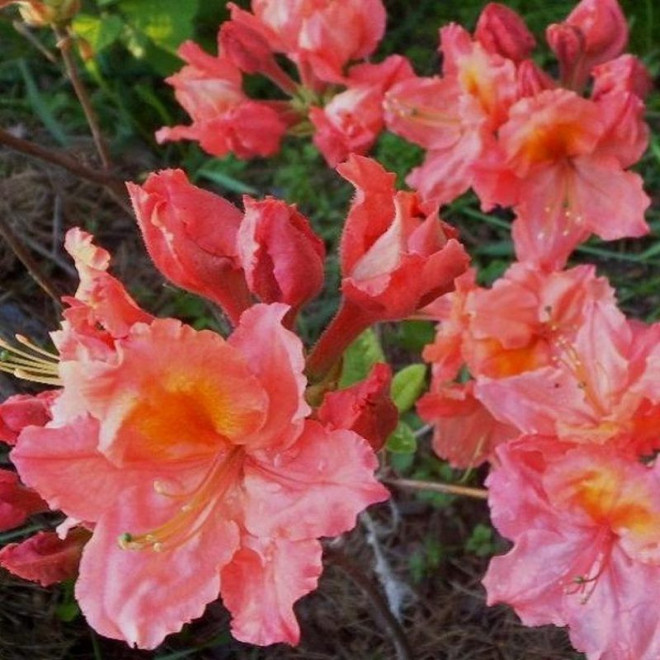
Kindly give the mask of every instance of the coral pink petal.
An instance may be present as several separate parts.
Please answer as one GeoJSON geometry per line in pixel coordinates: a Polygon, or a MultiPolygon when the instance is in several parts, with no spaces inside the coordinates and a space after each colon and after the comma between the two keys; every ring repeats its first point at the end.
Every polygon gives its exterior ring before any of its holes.
{"type": "Polygon", "coordinates": [[[571,641],[576,648],[586,653],[589,658],[601,658],[605,660],[627,660],[652,659],[660,657],[660,617],[655,596],[660,589],[660,569],[657,564],[634,562],[619,548],[615,546],[610,555],[607,570],[600,575],[585,604],[580,598],[573,598],[566,604],[567,620],[571,641]]]}
{"type": "Polygon", "coordinates": [[[252,644],[267,645],[279,642],[285,642],[293,645],[298,643],[300,635],[299,627],[292,607],[296,600],[315,589],[322,570],[321,556],[322,552],[320,543],[316,540],[291,541],[285,538],[259,539],[245,535],[242,539],[242,548],[238,551],[229,565],[224,568],[221,577],[223,602],[233,615],[232,633],[235,638],[252,644]]]}
{"type": "Polygon", "coordinates": [[[649,233],[649,228],[644,218],[644,213],[651,202],[642,189],[642,178],[637,174],[623,171],[614,157],[593,157],[575,158],[574,163],[576,180],[574,186],[573,213],[582,215],[587,226],[596,234],[607,241],[627,237],[638,237],[649,233]]]}
{"type": "Polygon", "coordinates": [[[311,411],[303,396],[307,381],[303,374],[304,367],[303,348],[300,339],[282,326],[282,320],[290,308],[286,305],[277,303],[269,305],[255,305],[242,314],[239,325],[226,343],[243,356],[251,371],[260,382],[268,397],[267,419],[258,433],[243,439],[246,445],[253,448],[272,445],[279,435],[285,434],[290,442],[296,437],[291,431],[300,427],[303,418],[311,411]]]}
{"type": "Polygon", "coordinates": [[[48,511],[48,506],[38,493],[31,489],[26,487],[19,482],[17,473],[9,470],[0,469],[0,532],[23,524],[31,514],[48,511]]]}
{"type": "Polygon", "coordinates": [[[41,428],[33,427],[25,429],[10,456],[23,481],[37,490],[53,509],[61,509],[68,515],[78,519],[92,522],[98,519],[105,509],[111,507],[124,486],[132,478],[139,479],[142,474],[119,469],[107,461],[98,450],[98,422],[88,416],[61,428],[41,428]]]}
{"type": "Polygon", "coordinates": [[[236,525],[219,510],[201,524],[197,532],[186,540],[173,541],[174,547],[157,551],[149,545],[139,549],[124,549],[117,543],[124,534],[147,534],[180,510],[180,503],[158,494],[151,483],[145,483],[141,487],[125,491],[115,500],[114,505],[96,525],[92,539],[85,548],[80,566],[80,576],[76,585],[76,597],[89,624],[102,635],[125,640],[128,644],[150,649],[159,645],[167,634],[179,631],[184,624],[201,615],[208,603],[217,598],[220,586],[219,575],[238,547],[238,533],[236,525]]]}
{"type": "Polygon", "coordinates": [[[90,533],[86,529],[78,528],[69,533],[66,539],[60,539],[55,532],[40,532],[19,543],[10,544],[0,549],[0,565],[14,574],[25,579],[37,582],[43,586],[48,586],[52,584],[76,577],[81,554],[84,544],[90,538],[90,533]]]}
{"type": "Polygon", "coordinates": [[[573,426],[588,425],[594,424],[594,411],[585,401],[584,392],[574,375],[551,367],[543,367],[533,371],[502,379],[481,378],[475,387],[475,394],[498,420],[514,425],[523,433],[549,435],[556,435],[559,431],[560,423],[573,426]]]}
{"type": "Polygon", "coordinates": [[[256,456],[246,462],[244,486],[245,492],[245,524],[250,532],[261,537],[281,534],[294,540],[323,536],[334,536],[353,528],[358,513],[371,504],[388,499],[389,493],[374,477],[373,473],[379,461],[366,441],[355,433],[344,430],[328,431],[318,423],[310,420],[296,443],[273,459],[256,456]]]}

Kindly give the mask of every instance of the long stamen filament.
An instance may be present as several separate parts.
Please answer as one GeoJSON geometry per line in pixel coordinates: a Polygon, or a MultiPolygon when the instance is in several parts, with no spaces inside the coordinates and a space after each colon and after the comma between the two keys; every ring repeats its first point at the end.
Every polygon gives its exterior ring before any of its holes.
{"type": "Polygon", "coordinates": [[[399,117],[411,119],[420,124],[432,126],[443,125],[457,125],[461,123],[456,116],[433,109],[413,105],[408,103],[397,97],[388,97],[385,102],[388,110],[399,117]]]}
{"type": "Polygon", "coordinates": [[[62,384],[59,378],[59,357],[52,353],[35,345],[23,335],[16,335],[16,341],[28,348],[30,352],[21,349],[0,338],[0,371],[10,373],[19,378],[44,384],[58,386],[62,384]]]}
{"type": "Polygon", "coordinates": [[[156,552],[173,549],[185,543],[202,529],[218,500],[227,490],[231,484],[234,471],[240,467],[244,451],[239,447],[235,447],[227,456],[216,460],[199,484],[194,490],[181,493],[168,493],[161,482],[155,481],[154,487],[158,493],[168,497],[182,500],[188,498],[187,502],[179,508],[178,512],[162,525],[148,532],[136,535],[127,532],[119,536],[118,541],[120,548],[127,550],[141,550],[149,548],[156,552]]]}

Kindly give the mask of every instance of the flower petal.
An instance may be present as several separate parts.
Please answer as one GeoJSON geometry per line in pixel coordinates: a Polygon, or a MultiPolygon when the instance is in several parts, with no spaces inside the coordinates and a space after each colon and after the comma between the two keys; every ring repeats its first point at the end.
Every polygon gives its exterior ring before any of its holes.
{"type": "Polygon", "coordinates": [[[232,635],[239,640],[253,644],[267,645],[279,642],[297,644],[300,636],[300,630],[292,607],[296,600],[316,588],[322,569],[321,557],[322,551],[320,543],[315,540],[292,541],[281,538],[270,540],[260,539],[245,535],[242,540],[242,547],[236,554],[230,564],[223,569],[221,576],[223,602],[233,615],[232,635]]]}

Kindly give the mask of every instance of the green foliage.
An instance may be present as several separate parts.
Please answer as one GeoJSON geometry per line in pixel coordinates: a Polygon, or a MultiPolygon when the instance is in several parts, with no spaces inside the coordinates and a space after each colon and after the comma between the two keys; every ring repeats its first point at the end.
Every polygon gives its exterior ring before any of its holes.
{"type": "Polygon", "coordinates": [[[180,63],[176,56],[176,50],[182,42],[194,36],[194,23],[199,7],[199,0],[97,0],[97,13],[86,12],[78,14],[73,21],[74,32],[86,41],[95,53],[99,54],[116,44],[121,44],[138,60],[146,60],[159,75],[167,75],[179,67],[180,63]]]}
{"type": "Polygon", "coordinates": [[[386,443],[386,447],[388,451],[398,454],[414,454],[417,448],[417,440],[413,429],[405,422],[400,420],[396,428],[389,437],[386,443]]]}
{"type": "Polygon", "coordinates": [[[414,404],[424,389],[426,380],[426,366],[422,364],[412,364],[402,369],[394,375],[391,387],[391,397],[400,413],[408,411],[414,404]]]}
{"type": "Polygon", "coordinates": [[[480,523],[478,523],[473,529],[471,534],[465,544],[466,551],[474,554],[480,557],[486,557],[491,556],[496,553],[497,548],[494,539],[493,530],[491,526],[480,523]]]}
{"type": "Polygon", "coordinates": [[[408,561],[408,565],[411,576],[414,583],[418,584],[422,582],[438,570],[445,559],[447,552],[445,547],[437,540],[431,537],[426,537],[421,547],[417,548],[410,556],[408,561]]]}
{"type": "Polygon", "coordinates": [[[81,612],[74,594],[74,580],[69,580],[61,585],[60,594],[60,602],[56,605],[55,612],[56,616],[63,622],[70,622],[77,618],[81,612]]]}
{"type": "Polygon", "coordinates": [[[377,334],[373,328],[369,328],[362,333],[348,348],[345,353],[339,387],[344,388],[365,379],[373,366],[377,363],[387,361],[377,334]]]}

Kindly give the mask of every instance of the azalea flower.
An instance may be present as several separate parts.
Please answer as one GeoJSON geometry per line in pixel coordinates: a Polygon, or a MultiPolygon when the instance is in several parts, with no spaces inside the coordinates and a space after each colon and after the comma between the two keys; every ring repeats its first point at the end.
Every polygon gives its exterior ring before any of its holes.
{"type": "Polygon", "coordinates": [[[0,566],[20,577],[47,586],[77,577],[82,550],[91,535],[89,531],[81,527],[76,527],[64,538],[60,538],[56,532],[42,531],[38,532],[22,542],[6,544],[0,551],[0,566]]]}
{"type": "Polygon", "coordinates": [[[493,524],[515,544],[506,555],[493,558],[484,580],[489,604],[504,602],[513,606],[525,625],[568,625],[572,644],[591,660],[656,658],[660,653],[660,621],[655,601],[660,584],[659,548],[660,543],[660,482],[657,464],[645,465],[620,454],[611,447],[579,447],[558,443],[554,438],[526,437],[519,441],[499,446],[499,464],[487,480],[493,524]]]}
{"type": "Polygon", "coordinates": [[[580,91],[587,80],[594,67],[613,59],[622,53],[628,39],[628,27],[625,17],[617,0],[582,0],[562,23],[550,25],[546,31],[547,41],[559,60],[562,84],[568,88],[580,91]]]}
{"type": "Polygon", "coordinates": [[[650,368],[649,358],[660,337],[660,326],[646,326],[628,321],[615,306],[598,301],[591,305],[573,336],[557,337],[549,364],[502,379],[481,378],[474,389],[478,397],[500,420],[513,424],[523,432],[553,435],[574,442],[602,444],[617,444],[622,451],[637,455],[654,452],[658,446],[660,423],[660,406],[654,403],[653,392],[645,375],[650,368]]]}
{"type": "Polygon", "coordinates": [[[417,401],[416,408],[421,418],[433,426],[432,447],[436,454],[447,461],[454,467],[463,469],[475,467],[486,461],[495,461],[495,448],[500,444],[517,437],[519,432],[514,426],[498,421],[486,407],[474,396],[474,380],[463,384],[445,384],[434,378],[432,389],[417,401]]]}
{"type": "Polygon", "coordinates": [[[467,269],[468,258],[454,228],[441,221],[436,212],[427,212],[414,192],[395,191],[395,175],[386,171],[375,161],[355,154],[337,168],[339,173],[353,183],[358,192],[349,211],[341,238],[340,255],[343,300],[337,313],[308,358],[308,373],[318,380],[326,374],[357,335],[373,323],[384,320],[401,320],[417,312],[454,287],[454,280],[467,269]]]}
{"type": "Polygon", "coordinates": [[[255,0],[251,3],[252,13],[242,10],[231,2],[229,5],[232,21],[246,26],[263,36],[274,52],[283,52],[298,65],[303,74],[303,84],[311,88],[315,86],[310,76],[304,73],[307,68],[313,78],[328,82],[342,82],[345,65],[354,60],[362,59],[372,54],[384,34],[386,19],[386,12],[381,0],[345,0],[340,3],[328,0],[255,0]]]}
{"type": "Polygon", "coordinates": [[[214,57],[205,52],[196,44],[189,41],[179,46],[178,55],[188,63],[181,70],[165,80],[175,88],[175,97],[193,119],[191,126],[164,127],[157,132],[156,137],[159,143],[184,139],[199,141],[202,148],[213,156],[224,156],[231,152],[242,158],[272,155],[279,150],[280,141],[287,127],[286,113],[280,104],[250,100],[242,90],[242,72],[227,58],[221,55],[214,57]]]}
{"type": "Polygon", "coordinates": [[[410,174],[406,182],[418,191],[424,200],[440,205],[449,202],[469,189],[473,181],[473,165],[494,147],[494,132],[505,119],[509,107],[519,97],[515,63],[491,50],[492,46],[482,44],[461,27],[454,23],[440,29],[441,50],[443,57],[443,76],[406,80],[394,86],[386,95],[386,123],[390,130],[428,149],[424,163],[410,174]]]}
{"type": "Polygon", "coordinates": [[[396,427],[399,419],[398,409],[390,397],[391,371],[389,365],[377,363],[363,381],[339,390],[327,392],[317,411],[317,417],[327,428],[341,428],[353,430],[368,441],[374,451],[380,450],[396,427]]]}
{"type": "Polygon", "coordinates": [[[473,185],[486,211],[496,204],[514,207],[517,216],[513,226],[513,238],[517,256],[520,261],[528,260],[547,269],[561,269],[573,249],[593,233],[607,240],[631,236],[641,236],[649,231],[643,215],[650,201],[642,189],[642,181],[638,174],[625,171],[620,160],[612,152],[610,141],[613,135],[607,128],[607,118],[602,115],[601,106],[570,91],[559,89],[545,91],[533,97],[522,99],[510,108],[508,121],[498,130],[498,146],[480,166],[473,185]]]}
{"type": "Polygon", "coordinates": [[[24,524],[32,514],[48,511],[48,506],[36,492],[20,483],[16,472],[0,468],[0,531],[5,531],[24,524]]]}
{"type": "Polygon", "coordinates": [[[371,148],[384,127],[383,106],[384,95],[395,83],[413,77],[413,71],[408,61],[403,57],[395,55],[378,64],[364,63],[353,66],[344,82],[348,89],[335,95],[323,106],[312,106],[309,111],[309,118],[315,129],[313,141],[330,167],[335,167],[348,158],[351,153],[364,155],[371,148]]]}
{"type": "MultiPolygon", "coordinates": [[[[37,352],[31,371],[49,374],[50,382],[62,388],[45,427],[29,426],[21,430],[11,457],[25,483],[37,490],[50,506],[91,527],[92,533],[82,552],[75,595],[88,621],[101,634],[152,649],[168,634],[202,613],[206,604],[220,596],[233,615],[232,631],[237,638],[257,644],[297,643],[299,630],[292,607],[296,600],[314,588],[322,568],[320,537],[339,534],[353,527],[359,511],[389,495],[372,474],[378,463],[366,440],[346,429],[330,431],[308,417],[311,408],[304,402],[303,348],[299,339],[281,325],[288,308],[281,304],[254,306],[245,312],[229,341],[210,331],[197,331],[175,320],[146,318],[134,321],[125,333],[109,332],[127,308],[123,305],[92,306],[89,299],[80,300],[74,310],[86,309],[96,323],[75,325],[69,320],[53,338],[59,354],[48,358],[37,352]]],[[[83,271],[92,263],[104,264],[105,252],[90,249],[75,251],[83,271]]],[[[101,267],[93,277],[106,284],[111,276],[101,267]]],[[[87,238],[76,230],[70,243],[79,244],[87,238]]],[[[90,280],[81,292],[86,299],[90,280]]]]}

